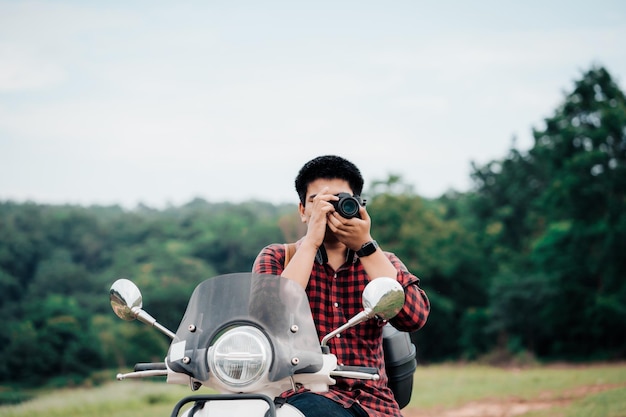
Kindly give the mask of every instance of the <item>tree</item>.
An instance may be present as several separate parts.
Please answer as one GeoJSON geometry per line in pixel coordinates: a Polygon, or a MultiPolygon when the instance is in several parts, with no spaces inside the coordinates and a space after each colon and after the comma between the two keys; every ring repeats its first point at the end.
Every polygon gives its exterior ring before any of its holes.
{"type": "MultiPolygon", "coordinates": [[[[556,276],[562,289],[555,301],[561,307],[553,314],[568,317],[569,325],[558,330],[574,355],[586,355],[599,350],[591,346],[602,346],[606,355],[624,355],[626,343],[626,336],[620,329],[626,321],[626,285],[624,281],[626,274],[626,200],[626,98],[606,69],[594,67],[584,74],[583,78],[575,83],[574,91],[568,95],[565,102],[547,122],[544,130],[534,132],[535,144],[530,153],[536,165],[541,166],[541,175],[546,187],[538,201],[545,224],[544,233],[535,239],[531,256],[537,268],[556,276]],[[576,342],[583,335],[592,343],[582,345],[576,342]]],[[[552,346],[546,353],[555,354],[565,353],[563,348],[552,346]]]]}
{"type": "Polygon", "coordinates": [[[626,295],[626,261],[623,257],[626,248],[626,99],[605,68],[592,67],[565,97],[565,101],[546,122],[546,129],[534,131],[535,144],[526,155],[513,148],[508,157],[501,161],[474,168],[473,177],[476,187],[476,197],[472,208],[484,233],[483,248],[498,261],[498,270],[492,279],[491,311],[493,328],[521,341],[522,346],[544,356],[557,355],[583,356],[591,353],[623,356],[626,337],[619,328],[626,320],[626,310],[623,306],[626,295]],[[536,307],[519,316],[520,304],[532,304],[536,307]],[[536,323],[542,323],[542,332],[527,332],[536,323]],[[523,295],[525,286],[529,295],[523,295]]]}
{"type": "Polygon", "coordinates": [[[14,381],[25,380],[38,383],[53,377],[86,376],[95,368],[101,366],[102,355],[91,328],[89,317],[73,298],[59,295],[49,295],[40,303],[26,306],[25,319],[8,325],[8,331],[11,336],[11,340],[4,353],[6,360],[5,376],[14,381]]]}

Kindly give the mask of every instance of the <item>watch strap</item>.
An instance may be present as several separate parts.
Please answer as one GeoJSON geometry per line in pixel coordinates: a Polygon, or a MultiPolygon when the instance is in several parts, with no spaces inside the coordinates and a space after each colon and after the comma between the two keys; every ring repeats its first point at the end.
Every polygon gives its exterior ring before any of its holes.
{"type": "Polygon", "coordinates": [[[365,243],[360,249],[356,251],[356,254],[360,257],[364,257],[368,256],[372,254],[376,251],[379,246],[375,240],[372,240],[372,241],[365,243]]]}

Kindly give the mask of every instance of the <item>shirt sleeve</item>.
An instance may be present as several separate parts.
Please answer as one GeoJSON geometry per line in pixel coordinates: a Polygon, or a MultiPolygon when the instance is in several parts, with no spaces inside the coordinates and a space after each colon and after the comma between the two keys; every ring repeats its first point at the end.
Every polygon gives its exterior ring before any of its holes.
{"type": "Polygon", "coordinates": [[[405,304],[397,316],[390,320],[390,323],[399,330],[409,332],[418,330],[424,326],[427,320],[430,310],[430,302],[424,290],[419,287],[419,278],[409,272],[407,268],[397,256],[387,252],[387,256],[398,271],[397,278],[404,289],[405,293],[405,304]]]}
{"type": "Polygon", "coordinates": [[[256,258],[254,262],[252,271],[253,273],[279,275],[283,272],[284,268],[285,252],[284,245],[278,244],[272,244],[263,248],[256,258]]]}

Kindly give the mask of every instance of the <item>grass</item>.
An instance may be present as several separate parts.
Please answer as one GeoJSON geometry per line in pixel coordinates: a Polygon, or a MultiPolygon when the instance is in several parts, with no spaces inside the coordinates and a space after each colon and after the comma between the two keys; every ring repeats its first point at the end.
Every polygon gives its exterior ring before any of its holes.
{"type": "MultiPolygon", "coordinates": [[[[561,406],[568,417],[596,416],[611,417],[626,417],[626,363],[618,364],[540,366],[524,369],[510,369],[476,365],[439,365],[418,368],[415,375],[413,394],[410,403],[405,410],[435,409],[441,410],[457,408],[474,401],[511,401],[530,402],[539,400],[556,402],[561,406]],[[611,404],[606,404],[607,398],[610,398],[611,404]],[[621,410],[616,415],[615,410],[621,410]]],[[[555,415],[553,411],[540,410],[526,415],[536,417],[546,417],[555,415]]]]}
{"type": "MultiPolygon", "coordinates": [[[[551,409],[533,411],[524,415],[530,417],[626,417],[626,363],[616,364],[580,366],[543,366],[524,369],[507,369],[469,364],[465,365],[453,364],[418,367],[415,375],[413,396],[410,403],[403,412],[408,416],[412,410],[442,410],[456,408],[474,401],[531,401],[539,399],[560,399],[564,401],[558,403],[558,413],[551,409]],[[589,390],[583,395],[579,392],[582,386],[589,390]]],[[[62,389],[35,392],[36,398],[20,404],[0,406],[0,417],[77,417],[81,416],[100,417],[138,417],[169,416],[173,407],[182,397],[193,394],[188,387],[169,385],[165,382],[144,381],[113,382],[94,388],[62,389]]],[[[207,393],[203,389],[197,393],[207,393]]]]}
{"type": "Polygon", "coordinates": [[[0,407],[0,417],[77,417],[81,416],[100,417],[140,417],[169,416],[174,405],[183,397],[192,393],[188,387],[170,385],[163,383],[139,381],[114,382],[95,388],[61,389],[42,392],[33,400],[20,404],[0,407]]]}
{"type": "MultiPolygon", "coordinates": [[[[578,401],[567,409],[567,417],[622,417],[626,416],[626,388],[622,388],[604,392],[590,396],[578,401]]],[[[550,414],[544,414],[540,416],[548,417],[550,414]]]]}

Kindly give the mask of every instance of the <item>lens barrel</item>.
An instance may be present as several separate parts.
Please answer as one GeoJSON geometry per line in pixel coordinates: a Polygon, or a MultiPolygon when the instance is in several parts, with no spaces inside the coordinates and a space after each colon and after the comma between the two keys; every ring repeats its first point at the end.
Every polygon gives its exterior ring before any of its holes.
{"type": "Polygon", "coordinates": [[[336,211],[343,217],[349,219],[355,217],[359,217],[359,211],[361,204],[360,199],[347,193],[340,193],[335,195],[340,198],[338,201],[334,201],[330,202],[334,205],[336,211]]]}

